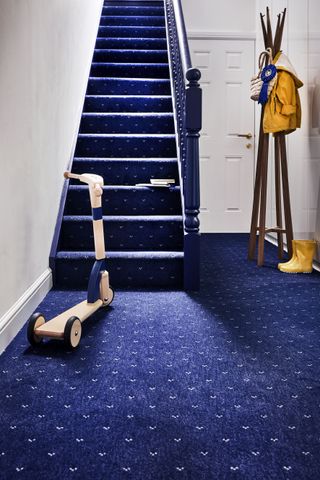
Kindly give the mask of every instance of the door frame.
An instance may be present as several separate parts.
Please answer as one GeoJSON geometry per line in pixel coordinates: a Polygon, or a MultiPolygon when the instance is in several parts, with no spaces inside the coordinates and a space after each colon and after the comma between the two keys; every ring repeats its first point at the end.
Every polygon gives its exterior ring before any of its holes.
{"type": "MultiPolygon", "coordinates": [[[[189,41],[194,40],[205,40],[212,41],[216,40],[247,41],[252,41],[254,56],[253,60],[254,66],[256,61],[257,39],[256,32],[245,32],[237,31],[233,32],[223,31],[219,32],[203,31],[188,31],[187,35],[189,41]]],[[[253,122],[253,155],[254,157],[253,162],[253,166],[252,191],[254,190],[255,178],[256,165],[257,151],[257,138],[256,133],[259,129],[259,125],[257,125],[258,112],[255,104],[253,122]]],[[[248,233],[250,229],[250,224],[248,224],[248,233]]],[[[252,72],[253,76],[256,72],[252,72]]],[[[201,230],[201,223],[200,225],[200,232],[201,230]]],[[[201,190],[201,183],[200,188],[201,190]]]]}

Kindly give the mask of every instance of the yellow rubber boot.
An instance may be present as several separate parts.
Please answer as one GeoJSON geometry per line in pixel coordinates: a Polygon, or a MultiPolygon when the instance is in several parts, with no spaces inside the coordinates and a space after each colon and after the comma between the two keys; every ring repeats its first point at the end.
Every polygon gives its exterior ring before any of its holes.
{"type": "Polygon", "coordinates": [[[312,265],[316,247],[316,242],[312,240],[295,240],[296,248],[296,257],[295,261],[291,262],[287,265],[280,266],[280,271],[287,273],[311,273],[313,268],[312,265]]]}
{"type": "Polygon", "coordinates": [[[296,260],[296,245],[295,240],[292,240],[292,256],[290,260],[286,262],[278,264],[278,269],[281,270],[281,267],[285,265],[287,267],[293,262],[296,260]]]}

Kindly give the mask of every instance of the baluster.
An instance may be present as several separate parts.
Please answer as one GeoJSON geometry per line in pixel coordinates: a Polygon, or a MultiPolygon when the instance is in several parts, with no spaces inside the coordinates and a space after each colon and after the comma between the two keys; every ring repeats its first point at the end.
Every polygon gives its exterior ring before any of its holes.
{"type": "Polygon", "coordinates": [[[201,98],[202,94],[199,82],[201,75],[199,70],[195,68],[189,68],[186,72],[185,69],[191,64],[184,24],[179,13],[179,33],[178,29],[175,8],[182,10],[180,2],[176,2],[175,7],[172,0],[165,0],[169,31],[169,42],[176,116],[179,147],[179,158],[181,174],[181,184],[184,200],[184,287],[188,290],[198,290],[200,280],[200,249],[199,216],[200,200],[199,171],[199,132],[201,128],[201,98]]]}
{"type": "Polygon", "coordinates": [[[199,132],[201,128],[202,106],[201,108],[202,94],[199,82],[201,75],[200,71],[196,68],[187,70],[186,77],[189,82],[186,89],[185,119],[186,143],[185,174],[184,192],[185,204],[185,235],[184,239],[185,265],[184,277],[185,281],[185,289],[192,290],[199,288],[200,274],[200,245],[199,222],[198,216],[200,207],[199,150],[199,132]]]}
{"type": "Polygon", "coordinates": [[[199,232],[199,221],[198,217],[200,205],[199,167],[199,132],[201,128],[201,101],[202,93],[199,82],[201,75],[200,70],[195,69],[189,69],[186,73],[186,77],[189,82],[186,91],[186,109],[185,116],[186,138],[186,174],[185,197],[185,211],[186,215],[185,222],[185,228],[187,232],[199,232]]]}

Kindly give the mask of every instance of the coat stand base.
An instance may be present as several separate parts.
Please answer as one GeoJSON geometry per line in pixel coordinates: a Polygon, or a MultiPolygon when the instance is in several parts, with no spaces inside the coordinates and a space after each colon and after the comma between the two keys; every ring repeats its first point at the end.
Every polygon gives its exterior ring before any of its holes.
{"type": "Polygon", "coordinates": [[[269,135],[262,132],[262,140],[259,145],[260,149],[258,153],[253,205],[248,254],[248,259],[252,261],[255,257],[257,238],[258,235],[258,245],[257,266],[263,266],[264,262],[264,244],[266,234],[274,232],[277,234],[278,248],[278,254],[279,260],[283,258],[284,246],[283,235],[286,235],[286,240],[289,257],[292,257],[292,249],[293,231],[290,201],[285,135],[281,133],[274,135],[274,150],[275,194],[276,216],[276,226],[266,227],[267,187],[268,171],[269,135]],[[284,223],[283,218],[282,212],[284,215],[284,223]]]}

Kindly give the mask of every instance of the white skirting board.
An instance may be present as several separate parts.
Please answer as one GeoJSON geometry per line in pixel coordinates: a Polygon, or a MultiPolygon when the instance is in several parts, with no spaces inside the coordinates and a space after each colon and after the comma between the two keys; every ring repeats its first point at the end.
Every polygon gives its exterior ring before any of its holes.
{"type": "Polygon", "coordinates": [[[17,301],[0,319],[0,354],[4,351],[20,330],[42,300],[52,287],[52,273],[50,268],[47,268],[17,301]]]}

